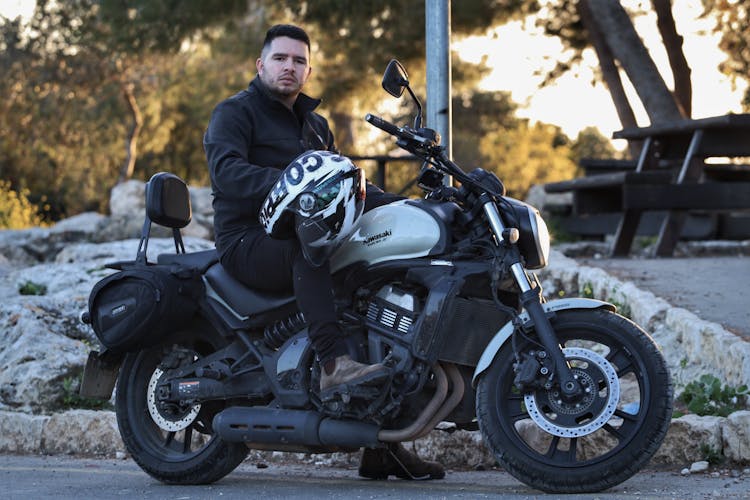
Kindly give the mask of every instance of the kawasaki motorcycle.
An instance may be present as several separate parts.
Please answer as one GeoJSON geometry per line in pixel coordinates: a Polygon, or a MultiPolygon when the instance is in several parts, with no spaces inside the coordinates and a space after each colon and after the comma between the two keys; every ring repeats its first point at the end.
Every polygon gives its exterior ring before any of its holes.
{"type": "Polygon", "coordinates": [[[121,436],[130,454],[145,472],[165,483],[189,484],[214,482],[232,471],[252,449],[321,453],[348,451],[417,439],[431,433],[440,422],[452,423],[454,428],[479,431],[501,467],[524,483],[550,493],[599,492],[627,480],[649,461],[665,437],[672,413],[672,386],[665,360],[648,334],[606,302],[578,297],[546,301],[539,282],[530,271],[544,268],[549,260],[549,235],[537,209],[504,195],[501,181],[479,168],[468,175],[448,157],[435,131],[421,127],[421,106],[410,87],[405,69],[394,59],[384,72],[383,88],[397,98],[407,89],[419,109],[413,126],[397,126],[370,114],[365,120],[394,137],[398,146],[424,161],[418,178],[426,198],[399,201],[367,211],[331,259],[337,309],[353,357],[365,363],[384,363],[391,375],[378,386],[351,387],[324,401],[319,394],[320,371],[293,296],[273,295],[249,289],[229,276],[218,263],[215,251],[186,253],[178,230],[190,221],[189,193],[183,181],[169,174],[156,174],[147,185],[147,217],[136,261],[110,265],[119,271],[96,286],[83,319],[91,323],[107,349],[90,354],[81,393],[110,398],[116,380],[116,413],[121,436]],[[151,221],[174,229],[176,253],[160,255],[153,264],[145,258],[151,221]],[[442,182],[447,175],[461,183],[459,189],[442,182]]]}

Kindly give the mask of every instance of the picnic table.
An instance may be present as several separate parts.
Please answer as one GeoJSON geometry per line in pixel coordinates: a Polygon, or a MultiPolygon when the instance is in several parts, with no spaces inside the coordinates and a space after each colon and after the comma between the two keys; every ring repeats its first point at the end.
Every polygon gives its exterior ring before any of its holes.
{"type": "Polygon", "coordinates": [[[750,209],[750,165],[735,163],[732,159],[750,156],[750,114],[730,114],[711,118],[687,119],[645,127],[627,128],[614,133],[613,138],[642,141],[643,147],[634,167],[606,173],[545,185],[547,192],[564,192],[585,193],[578,202],[580,210],[592,212],[616,208],[622,214],[615,235],[611,252],[612,256],[624,256],[628,254],[643,214],[650,211],[667,211],[657,237],[655,252],[656,256],[672,256],[689,211],[724,212],[750,209]],[[712,158],[722,158],[722,163],[706,162],[712,158]]]}

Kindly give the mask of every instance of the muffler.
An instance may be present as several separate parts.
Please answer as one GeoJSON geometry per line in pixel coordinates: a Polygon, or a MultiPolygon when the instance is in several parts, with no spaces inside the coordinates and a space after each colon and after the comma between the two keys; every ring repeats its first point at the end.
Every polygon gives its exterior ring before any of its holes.
{"type": "Polygon", "coordinates": [[[232,407],[224,410],[214,417],[212,428],[224,441],[254,443],[270,445],[278,444],[287,449],[288,445],[319,446],[335,446],[347,448],[374,447],[380,444],[377,435],[380,429],[374,424],[350,420],[340,420],[328,418],[314,411],[278,409],[263,407],[232,407]]]}

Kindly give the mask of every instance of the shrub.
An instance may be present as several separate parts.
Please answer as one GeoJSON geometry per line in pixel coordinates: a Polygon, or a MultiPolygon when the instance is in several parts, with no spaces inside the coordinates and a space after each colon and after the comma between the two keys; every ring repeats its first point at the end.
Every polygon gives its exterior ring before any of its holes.
{"type": "Polygon", "coordinates": [[[82,409],[105,410],[109,410],[113,409],[111,403],[107,400],[80,397],[79,393],[82,375],[78,375],[73,377],[66,377],[63,381],[63,394],[61,403],[62,409],[82,409]]]}
{"type": "Polygon", "coordinates": [[[28,201],[28,191],[24,190],[17,192],[11,189],[10,182],[0,180],[0,229],[23,229],[42,225],[42,220],[38,213],[38,207],[28,201]]]}
{"type": "Polygon", "coordinates": [[[677,400],[685,405],[688,412],[703,416],[709,415],[726,417],[733,412],[745,409],[748,392],[748,387],[744,385],[735,388],[727,385],[722,386],[718,378],[709,374],[704,374],[698,380],[688,384],[677,400]]]}
{"type": "Polygon", "coordinates": [[[31,281],[27,281],[19,286],[19,294],[24,295],[46,295],[47,291],[47,286],[43,284],[36,283],[31,281]]]}

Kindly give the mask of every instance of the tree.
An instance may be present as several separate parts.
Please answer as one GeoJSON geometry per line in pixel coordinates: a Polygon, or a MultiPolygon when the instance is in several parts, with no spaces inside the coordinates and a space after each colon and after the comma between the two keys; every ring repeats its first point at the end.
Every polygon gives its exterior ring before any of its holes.
{"type": "MultiPolygon", "coordinates": [[[[207,182],[201,139],[211,109],[216,102],[247,83],[248,76],[237,70],[236,58],[243,55],[244,40],[238,34],[225,41],[233,46],[231,61],[219,43],[213,55],[208,52],[209,37],[194,36],[198,41],[192,44],[186,33],[192,33],[194,16],[148,14],[147,30],[131,26],[140,23],[140,10],[130,1],[129,22],[102,10],[108,3],[80,0],[67,2],[40,2],[27,26],[19,21],[0,21],[0,64],[4,77],[0,82],[0,91],[6,97],[0,104],[0,174],[18,190],[29,189],[31,201],[49,208],[44,217],[51,220],[87,210],[105,211],[109,190],[118,178],[125,179],[136,173],[146,178],[155,171],[169,169],[189,179],[207,182]],[[172,27],[183,18],[191,29],[172,27]],[[141,37],[149,43],[135,41],[129,48],[127,40],[141,37]],[[117,30],[132,31],[127,37],[117,30]]],[[[144,2],[146,12],[164,4],[179,8],[188,2],[144,2]]],[[[217,2],[211,12],[224,12],[229,3],[217,2]]],[[[127,12],[120,2],[109,2],[120,5],[120,12],[127,12]]]]}
{"type": "MultiPolygon", "coordinates": [[[[7,98],[0,102],[0,173],[16,190],[29,189],[29,201],[48,208],[48,221],[88,210],[106,211],[110,187],[119,179],[134,177],[145,179],[158,170],[170,170],[193,182],[208,183],[201,138],[214,104],[245,86],[252,76],[263,33],[271,22],[291,21],[306,25],[313,39],[315,73],[326,77],[312,80],[311,95],[321,95],[326,102],[322,110],[331,117],[341,148],[347,153],[383,153],[394,147],[385,136],[370,144],[356,138],[371,129],[360,117],[378,108],[384,95],[378,82],[388,59],[396,57],[407,63],[418,93],[424,96],[424,5],[422,0],[375,0],[371,2],[243,0],[196,2],[185,0],[72,0],[65,2],[39,1],[30,25],[0,20],[0,69],[4,71],[0,91],[7,98]]],[[[514,106],[506,96],[476,93],[473,88],[482,74],[482,68],[456,64],[454,74],[456,132],[454,138],[456,157],[471,166],[490,162],[479,146],[479,137],[502,126],[513,128],[514,106]]],[[[453,7],[454,34],[483,32],[494,23],[528,14],[537,3],[524,1],[469,0],[453,7]]],[[[412,113],[406,98],[399,113],[412,113]]],[[[414,175],[413,165],[403,171],[414,175]]]]}
{"type": "MultiPolygon", "coordinates": [[[[657,16],[657,22],[670,62],[675,84],[674,94],[669,90],[644,45],[635,30],[631,19],[620,3],[607,0],[558,0],[550,5],[547,14],[538,19],[538,23],[543,26],[548,34],[558,36],[566,48],[571,49],[571,56],[560,62],[544,83],[549,83],[580,61],[583,50],[590,46],[594,49],[600,62],[601,76],[612,96],[613,102],[623,127],[632,127],[637,125],[632,106],[625,92],[621,77],[621,70],[626,74],[636,90],[653,124],[690,116],[692,95],[690,79],[691,72],[682,50],[682,40],[675,27],[670,0],[652,0],[652,5],[657,16]]],[[[630,144],[631,155],[635,157],[640,149],[639,144],[630,144]]]]}
{"type": "Polygon", "coordinates": [[[588,158],[602,159],[611,158],[617,158],[619,154],[614,148],[608,138],[604,136],[598,128],[592,126],[584,128],[580,131],[571,146],[571,159],[574,163],[578,164],[581,159],[588,158]]]}
{"type": "Polygon", "coordinates": [[[523,199],[532,185],[568,179],[574,175],[577,167],[571,159],[571,151],[569,142],[559,127],[541,123],[530,124],[526,121],[521,121],[517,127],[506,129],[499,129],[481,138],[481,151],[489,160],[486,170],[494,171],[504,183],[510,195],[518,198],[523,199]]]}
{"type": "Polygon", "coordinates": [[[683,37],[678,34],[672,12],[672,0],[651,0],[657,16],[657,25],[667,53],[674,81],[674,89],[673,94],[683,116],[690,117],[692,112],[692,93],[691,70],[682,49],[683,43],[683,37]]]}
{"type": "MultiPolygon", "coordinates": [[[[727,59],[720,66],[721,71],[731,76],[734,81],[740,79],[750,83],[750,6],[747,2],[727,0],[703,0],[704,10],[703,17],[714,15],[716,20],[715,32],[721,33],[720,47],[727,55],[727,59]]],[[[743,106],[745,110],[750,111],[750,85],[744,95],[743,106]]]]}
{"type": "MultiPolygon", "coordinates": [[[[277,19],[284,14],[309,29],[318,48],[314,57],[317,67],[314,71],[325,76],[325,82],[318,81],[320,92],[333,122],[339,147],[344,151],[356,150],[354,140],[356,134],[352,121],[353,111],[369,110],[380,97],[379,89],[380,75],[390,59],[397,58],[415,75],[424,73],[425,36],[424,21],[425,15],[424,0],[369,0],[365,2],[354,2],[347,0],[322,0],[308,1],[282,0],[268,3],[265,16],[277,19]]],[[[451,17],[452,31],[455,36],[482,33],[494,25],[525,15],[538,5],[535,1],[509,0],[499,2],[491,0],[467,0],[452,3],[451,17]]],[[[460,75],[454,73],[454,85],[460,75]]]]}
{"type": "Polygon", "coordinates": [[[598,25],[611,52],[624,69],[640,98],[652,123],[659,123],[678,119],[684,117],[677,106],[673,96],[667,87],[656,66],[634,28],[632,22],[619,2],[613,2],[609,0],[580,0],[587,1],[593,17],[598,25]]]}

